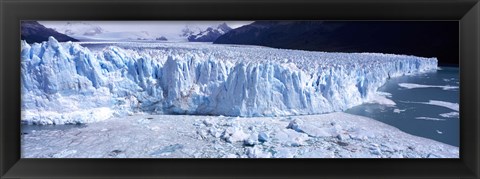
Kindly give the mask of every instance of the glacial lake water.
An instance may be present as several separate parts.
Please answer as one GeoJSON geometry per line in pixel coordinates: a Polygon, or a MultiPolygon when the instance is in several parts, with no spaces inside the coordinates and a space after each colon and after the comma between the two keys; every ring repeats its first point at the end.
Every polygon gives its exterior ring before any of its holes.
{"type": "Polygon", "coordinates": [[[439,87],[419,88],[412,88],[410,89],[399,86],[400,83],[407,83],[437,86],[460,86],[459,75],[459,68],[451,67],[441,67],[441,70],[412,76],[405,76],[393,78],[387,81],[387,83],[378,90],[392,94],[388,98],[394,101],[396,105],[392,107],[378,104],[363,104],[349,109],[345,112],[372,118],[395,127],[410,134],[431,139],[455,146],[459,146],[460,124],[458,115],[453,117],[446,117],[439,115],[454,112],[460,113],[449,108],[435,105],[427,104],[430,100],[441,101],[460,104],[459,88],[446,90],[439,87]]]}

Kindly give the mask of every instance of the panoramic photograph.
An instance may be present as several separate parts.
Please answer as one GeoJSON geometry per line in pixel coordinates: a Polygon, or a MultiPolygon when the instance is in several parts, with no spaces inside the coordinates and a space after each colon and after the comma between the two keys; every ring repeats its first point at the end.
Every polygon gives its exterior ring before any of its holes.
{"type": "Polygon", "coordinates": [[[459,158],[460,137],[459,92],[459,21],[257,21],[21,21],[21,151],[21,158],[459,158]]]}

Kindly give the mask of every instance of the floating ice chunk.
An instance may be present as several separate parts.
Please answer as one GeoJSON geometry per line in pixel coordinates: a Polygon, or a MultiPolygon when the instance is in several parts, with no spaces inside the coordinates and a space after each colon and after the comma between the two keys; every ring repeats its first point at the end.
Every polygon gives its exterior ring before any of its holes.
{"type": "Polygon", "coordinates": [[[415,119],[427,120],[438,121],[445,121],[445,119],[436,118],[426,117],[416,117],[415,119]]]}
{"type": "Polygon", "coordinates": [[[430,100],[428,101],[430,102],[417,102],[403,101],[401,102],[408,103],[412,103],[423,104],[439,106],[451,109],[457,111],[459,111],[459,104],[457,103],[448,102],[444,101],[430,100]]]}
{"type": "Polygon", "coordinates": [[[443,132],[438,130],[435,131],[439,134],[443,134],[443,132]]]}
{"type": "MultiPolygon", "coordinates": [[[[448,82],[458,80],[454,78],[447,79],[445,78],[441,80],[444,80],[442,81],[448,82]]],[[[458,82],[457,83],[458,85],[458,82]]]]}
{"type": "Polygon", "coordinates": [[[382,96],[391,97],[392,97],[392,94],[387,92],[378,91],[375,93],[382,96]]]}
{"type": "Polygon", "coordinates": [[[382,105],[390,106],[394,106],[397,104],[392,100],[387,98],[387,97],[391,97],[391,95],[390,93],[382,92],[376,92],[376,94],[371,96],[369,103],[376,103],[382,105]]]}
{"type": "Polygon", "coordinates": [[[445,107],[456,111],[459,111],[459,104],[457,103],[446,102],[444,101],[431,100],[428,102],[426,102],[422,104],[427,104],[439,106],[445,107]]]}
{"type": "Polygon", "coordinates": [[[406,111],[406,109],[403,110],[399,109],[394,109],[393,112],[396,113],[400,113],[406,111]]]}
{"type": "Polygon", "coordinates": [[[459,117],[459,113],[457,112],[448,112],[450,113],[446,113],[438,114],[441,116],[445,118],[458,118],[459,117]]]}
{"type": "Polygon", "coordinates": [[[460,87],[456,86],[452,86],[446,85],[447,86],[431,85],[414,84],[412,83],[399,83],[398,85],[401,87],[409,89],[420,88],[442,88],[444,90],[450,90],[457,89],[460,87]]]}

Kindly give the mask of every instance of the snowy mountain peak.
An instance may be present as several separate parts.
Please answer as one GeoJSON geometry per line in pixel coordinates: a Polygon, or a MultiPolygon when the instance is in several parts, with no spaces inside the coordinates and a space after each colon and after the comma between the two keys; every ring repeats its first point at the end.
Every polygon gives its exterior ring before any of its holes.
{"type": "Polygon", "coordinates": [[[231,30],[233,30],[225,23],[221,23],[223,24],[220,24],[216,27],[209,27],[206,29],[197,33],[193,33],[187,37],[190,42],[212,42],[216,40],[217,38],[231,30]]]}
{"type": "Polygon", "coordinates": [[[218,25],[217,29],[223,31],[225,33],[233,29],[226,24],[227,23],[223,23],[219,25],[218,25]]]}
{"type": "Polygon", "coordinates": [[[196,26],[186,25],[182,30],[181,34],[179,35],[182,37],[188,37],[193,35],[196,34],[200,33],[202,30],[201,28],[196,26]]]}
{"type": "Polygon", "coordinates": [[[49,37],[52,36],[59,40],[63,42],[68,41],[79,41],[76,39],[56,31],[54,29],[48,28],[36,21],[22,21],[21,24],[21,39],[24,40],[29,43],[48,41],[49,37]]]}

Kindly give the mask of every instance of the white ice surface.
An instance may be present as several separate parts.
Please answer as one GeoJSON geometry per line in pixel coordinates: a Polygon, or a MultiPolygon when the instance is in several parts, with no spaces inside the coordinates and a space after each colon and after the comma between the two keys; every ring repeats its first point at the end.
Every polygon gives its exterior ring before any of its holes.
{"type": "Polygon", "coordinates": [[[377,91],[376,94],[372,95],[370,100],[369,103],[376,103],[382,105],[390,106],[394,106],[397,104],[392,100],[387,97],[391,97],[391,95],[390,93],[382,92],[377,91]]]}
{"type": "Polygon", "coordinates": [[[430,85],[415,84],[411,83],[399,83],[398,85],[401,87],[409,89],[422,88],[440,88],[444,90],[449,90],[456,89],[460,88],[457,86],[453,86],[445,85],[447,86],[430,85]]]}
{"type": "Polygon", "coordinates": [[[338,112],[320,115],[310,115],[290,117],[251,117],[245,118],[212,116],[172,115],[137,115],[119,118],[114,118],[69,129],[48,129],[25,133],[21,137],[21,157],[26,158],[271,158],[409,158],[426,158],[430,156],[436,156],[442,158],[459,158],[459,148],[428,139],[407,134],[393,127],[369,118],[338,112]],[[269,135],[268,140],[260,141],[258,137],[261,132],[269,135]],[[234,140],[224,137],[237,135],[234,140]]]}
{"type": "Polygon", "coordinates": [[[444,121],[445,119],[436,118],[426,117],[416,117],[415,119],[427,120],[438,121],[444,121]]]}
{"type": "Polygon", "coordinates": [[[425,102],[421,104],[426,104],[439,106],[451,109],[457,111],[459,111],[459,104],[457,103],[446,102],[444,101],[430,100],[429,102],[425,102]]]}
{"type": "Polygon", "coordinates": [[[21,120],[27,123],[46,124],[82,123],[93,122],[93,120],[76,120],[68,119],[64,116],[48,117],[39,114],[53,112],[65,114],[77,111],[87,111],[96,108],[110,108],[115,116],[122,116],[145,112],[151,114],[182,114],[244,116],[279,116],[316,114],[340,111],[371,101],[392,105],[392,101],[378,96],[376,92],[389,78],[420,73],[437,69],[437,59],[411,56],[371,53],[328,53],[278,49],[254,46],[228,45],[219,45],[204,43],[138,43],[132,42],[118,43],[102,49],[93,51],[71,42],[60,43],[52,37],[48,42],[31,44],[22,42],[21,57],[21,73],[22,109],[24,113],[34,114],[38,112],[39,116],[23,115],[21,120]]]}
{"type": "Polygon", "coordinates": [[[450,113],[446,113],[438,114],[441,116],[447,118],[458,118],[459,117],[459,113],[457,112],[448,112],[450,113]]]}

